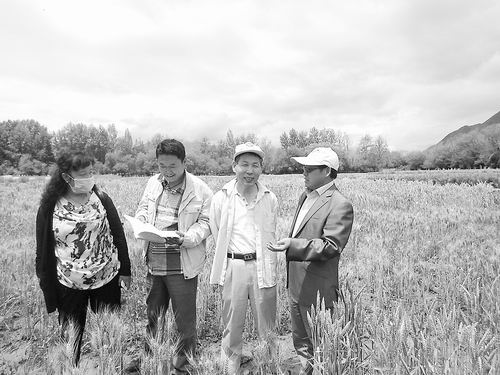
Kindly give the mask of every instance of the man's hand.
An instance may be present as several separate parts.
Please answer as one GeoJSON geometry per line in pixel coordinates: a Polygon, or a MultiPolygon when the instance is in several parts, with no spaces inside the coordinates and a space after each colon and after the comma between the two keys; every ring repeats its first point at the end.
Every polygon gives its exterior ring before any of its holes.
{"type": "Polygon", "coordinates": [[[179,231],[175,231],[178,236],[179,234],[178,245],[182,245],[184,241],[185,234],[183,232],[179,231]]]}
{"type": "Polygon", "coordinates": [[[123,289],[128,290],[130,287],[132,279],[131,276],[119,276],[119,283],[120,287],[125,288],[123,289]]]}
{"type": "Polygon", "coordinates": [[[276,244],[268,243],[266,246],[268,250],[276,252],[279,252],[287,250],[290,247],[291,243],[291,239],[289,238],[286,238],[279,240],[276,244]]]}

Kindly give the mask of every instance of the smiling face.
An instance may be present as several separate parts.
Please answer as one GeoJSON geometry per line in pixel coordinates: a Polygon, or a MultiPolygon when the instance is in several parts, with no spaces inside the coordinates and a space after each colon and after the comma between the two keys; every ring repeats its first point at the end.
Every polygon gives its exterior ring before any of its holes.
{"type": "Polygon", "coordinates": [[[255,154],[251,153],[244,153],[237,158],[237,161],[233,162],[233,171],[235,172],[238,183],[244,186],[250,186],[256,184],[262,172],[262,159],[255,154]]]}
{"type": "Polygon", "coordinates": [[[167,154],[160,154],[157,158],[158,167],[161,174],[169,184],[177,182],[181,180],[184,174],[185,168],[185,163],[175,155],[167,154]]]}

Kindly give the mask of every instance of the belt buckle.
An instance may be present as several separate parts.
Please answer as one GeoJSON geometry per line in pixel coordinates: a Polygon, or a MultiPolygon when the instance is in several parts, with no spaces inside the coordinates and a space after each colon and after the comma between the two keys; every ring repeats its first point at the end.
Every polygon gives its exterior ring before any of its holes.
{"type": "Polygon", "coordinates": [[[246,261],[252,260],[253,258],[253,254],[243,254],[243,259],[246,261]]]}

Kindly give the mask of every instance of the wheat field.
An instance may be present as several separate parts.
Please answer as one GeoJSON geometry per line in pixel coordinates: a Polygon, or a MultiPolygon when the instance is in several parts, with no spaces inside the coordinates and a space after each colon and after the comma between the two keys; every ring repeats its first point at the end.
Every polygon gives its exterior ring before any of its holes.
{"type": "MultiPolygon", "coordinates": [[[[350,240],[341,257],[340,272],[342,298],[331,316],[319,307],[313,314],[316,374],[500,374],[500,191],[487,184],[437,184],[423,180],[377,179],[369,175],[339,175],[337,186],[354,204],[355,220],[350,240]]],[[[45,179],[5,180],[0,183],[0,374],[120,374],[129,359],[142,354],[146,321],[146,270],[141,258],[141,244],[126,230],[133,270],[133,286],[123,294],[124,304],[120,314],[102,313],[98,317],[89,313],[80,368],[73,368],[69,358],[70,350],[60,338],[56,314],[47,315],[34,270],[35,246],[35,216],[45,179]]],[[[193,374],[221,374],[218,352],[222,330],[220,323],[220,290],[207,283],[214,242],[209,238],[207,263],[199,281],[197,326],[200,343],[193,367],[193,374]]],[[[246,348],[253,359],[244,371],[257,374],[293,374],[295,369],[290,351],[291,339],[285,283],[285,262],[281,257],[279,269],[277,349],[270,355],[268,342],[257,342],[250,318],[245,331],[246,348]]],[[[302,188],[301,175],[262,176],[262,180],[279,198],[278,238],[286,235],[302,188]]],[[[98,176],[97,181],[110,194],[121,214],[134,214],[147,178],[132,177],[98,176]]],[[[175,332],[169,312],[163,334],[151,346],[154,352],[141,363],[141,374],[168,374],[169,364],[165,359],[171,354],[175,332]]],[[[215,192],[231,177],[202,177],[215,192]]]]}

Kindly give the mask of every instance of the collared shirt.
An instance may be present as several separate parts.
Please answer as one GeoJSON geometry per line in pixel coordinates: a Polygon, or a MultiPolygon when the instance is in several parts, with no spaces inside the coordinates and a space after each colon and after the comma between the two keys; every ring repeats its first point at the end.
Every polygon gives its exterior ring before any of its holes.
{"type": "Polygon", "coordinates": [[[240,193],[236,192],[236,196],[234,210],[234,220],[232,230],[232,235],[229,242],[228,252],[231,253],[240,254],[255,253],[256,251],[255,214],[255,210],[254,210],[256,201],[248,203],[247,201],[240,193]]]}
{"type": "Polygon", "coordinates": [[[334,182],[332,179],[332,181],[314,190],[307,193],[307,197],[303,203],[298,214],[294,227],[292,236],[294,237],[296,235],[301,224],[308,212],[320,196],[333,186],[334,182]]]}
{"type": "MultiPolygon", "coordinates": [[[[160,180],[163,187],[163,191],[161,195],[157,209],[156,219],[154,225],[157,228],[161,230],[169,230],[174,231],[178,229],[178,214],[180,205],[185,188],[186,181],[184,177],[177,185],[171,185],[164,179],[160,176],[160,180]]],[[[148,266],[149,272],[153,275],[162,276],[183,274],[180,258],[180,248],[178,244],[156,243],[150,242],[147,249],[148,266]]]]}
{"type": "MultiPolygon", "coordinates": [[[[266,288],[275,286],[277,281],[277,253],[267,249],[266,244],[276,240],[276,228],[278,205],[278,201],[274,193],[269,190],[258,180],[258,193],[252,210],[254,215],[253,222],[255,228],[253,237],[255,242],[257,282],[259,288],[266,288]]],[[[236,180],[234,179],[225,184],[213,197],[210,212],[210,225],[215,243],[215,250],[210,277],[210,283],[224,285],[228,260],[229,245],[231,240],[236,219],[236,207],[240,199],[237,195],[236,180]]]]}

